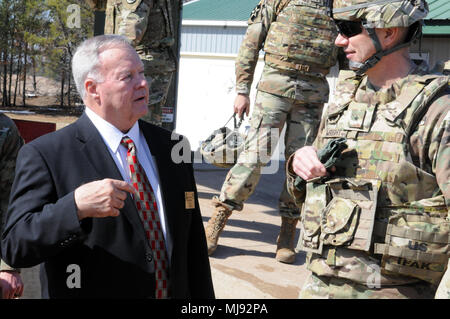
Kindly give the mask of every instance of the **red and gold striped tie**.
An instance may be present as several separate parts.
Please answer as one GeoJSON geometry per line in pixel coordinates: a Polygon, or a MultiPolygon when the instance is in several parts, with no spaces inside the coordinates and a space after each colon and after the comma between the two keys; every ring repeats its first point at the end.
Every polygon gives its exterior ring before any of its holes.
{"type": "Polygon", "coordinates": [[[134,198],[139,215],[143,224],[146,235],[153,253],[155,268],[156,286],[155,295],[157,299],[168,298],[168,261],[163,234],[159,217],[156,199],[152,188],[142,167],[137,159],[135,144],[129,137],[125,136],[120,143],[127,148],[127,160],[129,167],[130,175],[133,186],[139,193],[139,198],[135,194],[134,198]]]}

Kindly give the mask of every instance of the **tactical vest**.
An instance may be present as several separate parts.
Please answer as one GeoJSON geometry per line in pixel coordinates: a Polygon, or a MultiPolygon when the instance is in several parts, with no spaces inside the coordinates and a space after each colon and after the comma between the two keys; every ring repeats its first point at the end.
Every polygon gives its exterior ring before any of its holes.
{"type": "MultiPolygon", "coordinates": [[[[328,68],[332,66],[336,63],[336,59],[337,49],[334,45],[334,40],[337,35],[336,27],[327,13],[327,0],[291,0],[271,24],[265,41],[264,50],[267,55],[275,57],[282,61],[303,65],[305,64],[320,68],[328,68]]],[[[286,69],[285,65],[281,63],[280,68],[286,69]]]]}
{"type": "Polygon", "coordinates": [[[305,202],[303,206],[300,243],[302,250],[320,254],[327,248],[328,256],[324,256],[331,265],[331,252],[338,247],[364,251],[370,255],[381,256],[381,270],[383,274],[401,274],[437,284],[445,271],[449,256],[450,222],[446,218],[448,213],[444,198],[434,176],[414,165],[410,154],[409,138],[427,110],[431,100],[437,93],[448,85],[448,77],[435,75],[417,76],[402,89],[401,93],[395,100],[385,104],[375,102],[366,104],[355,102],[353,98],[362,80],[350,71],[341,71],[337,92],[343,99],[340,103],[330,105],[325,118],[326,123],[320,141],[322,145],[337,137],[346,137],[348,148],[343,152],[341,163],[336,165],[336,173],[331,177],[307,183],[305,202]]]}

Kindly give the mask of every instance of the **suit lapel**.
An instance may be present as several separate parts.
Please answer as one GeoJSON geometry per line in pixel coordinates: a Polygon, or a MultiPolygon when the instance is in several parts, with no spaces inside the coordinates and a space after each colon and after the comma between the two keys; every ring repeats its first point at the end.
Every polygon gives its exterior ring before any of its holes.
{"type": "Polygon", "coordinates": [[[95,170],[97,174],[103,178],[109,177],[109,178],[122,180],[123,179],[100,134],[85,113],[84,113],[77,122],[77,138],[82,142],[82,146],[81,150],[91,165],[95,170]]]}
{"type": "MultiPolygon", "coordinates": [[[[84,113],[76,123],[77,127],[77,134],[76,138],[82,143],[81,151],[94,169],[99,179],[108,178],[120,180],[123,180],[122,176],[104,142],[100,134],[85,113],[84,113]]],[[[124,208],[121,209],[121,213],[123,213],[135,229],[142,229],[142,223],[139,218],[137,209],[130,194],[127,194],[124,208]]],[[[144,240],[147,242],[144,231],[141,231],[144,240]]]]}

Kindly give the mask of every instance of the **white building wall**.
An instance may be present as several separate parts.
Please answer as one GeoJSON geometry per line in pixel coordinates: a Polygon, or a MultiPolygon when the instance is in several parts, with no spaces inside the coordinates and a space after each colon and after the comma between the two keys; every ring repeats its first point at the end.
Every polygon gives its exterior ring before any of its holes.
{"type": "Polygon", "coordinates": [[[247,26],[246,22],[218,21],[202,21],[200,26],[197,21],[183,20],[180,51],[185,53],[189,52],[191,53],[196,52],[218,54],[237,54],[239,47],[246,32],[247,26]]]}

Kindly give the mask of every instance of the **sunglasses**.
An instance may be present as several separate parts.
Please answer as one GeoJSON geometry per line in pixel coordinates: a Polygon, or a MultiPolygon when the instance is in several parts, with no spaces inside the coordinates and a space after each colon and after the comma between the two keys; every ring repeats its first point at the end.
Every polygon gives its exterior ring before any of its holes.
{"type": "Polygon", "coordinates": [[[363,27],[361,21],[352,21],[338,20],[334,20],[338,29],[338,32],[348,38],[356,35],[361,33],[363,31],[363,27]]]}

